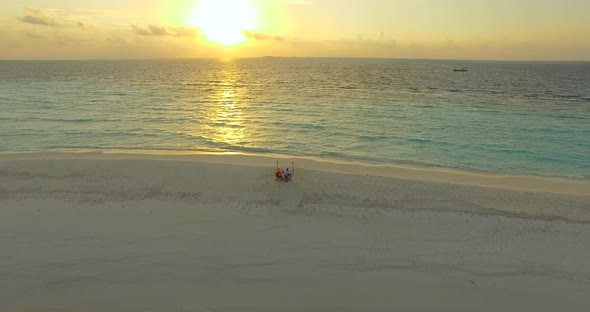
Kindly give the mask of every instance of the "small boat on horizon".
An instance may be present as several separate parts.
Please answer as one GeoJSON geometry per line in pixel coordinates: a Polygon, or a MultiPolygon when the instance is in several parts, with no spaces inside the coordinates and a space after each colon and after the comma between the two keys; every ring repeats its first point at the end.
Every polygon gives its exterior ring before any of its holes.
{"type": "Polygon", "coordinates": [[[469,70],[465,67],[461,68],[456,68],[452,71],[459,72],[466,72],[469,70]]]}

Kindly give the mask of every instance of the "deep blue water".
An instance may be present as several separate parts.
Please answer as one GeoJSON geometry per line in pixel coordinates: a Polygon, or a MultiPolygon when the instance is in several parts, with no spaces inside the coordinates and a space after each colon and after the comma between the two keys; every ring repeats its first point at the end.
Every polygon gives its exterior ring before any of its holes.
{"type": "Polygon", "coordinates": [[[205,151],[225,151],[317,156],[355,160],[475,169],[487,171],[590,179],[590,63],[546,63],[363,59],[262,58],[227,61],[205,60],[70,61],[54,62],[0,61],[0,152],[52,151],[87,149],[115,149],[205,151]],[[454,68],[465,66],[470,70],[464,73],[453,72],[454,68]]]}

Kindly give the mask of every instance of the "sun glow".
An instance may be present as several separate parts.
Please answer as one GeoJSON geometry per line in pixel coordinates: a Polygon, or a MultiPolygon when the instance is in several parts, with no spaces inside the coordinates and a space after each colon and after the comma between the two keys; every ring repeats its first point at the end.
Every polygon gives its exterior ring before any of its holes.
{"type": "Polygon", "coordinates": [[[239,43],[245,39],[241,32],[244,30],[251,30],[254,28],[256,19],[256,11],[250,0],[201,0],[195,12],[193,23],[195,26],[200,28],[201,32],[206,36],[209,41],[226,45],[234,45],[239,43]]]}

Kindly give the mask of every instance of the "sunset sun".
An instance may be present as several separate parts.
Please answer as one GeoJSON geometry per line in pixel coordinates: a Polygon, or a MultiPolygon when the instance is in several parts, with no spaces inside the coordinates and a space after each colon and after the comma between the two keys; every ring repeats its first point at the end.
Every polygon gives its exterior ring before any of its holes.
{"type": "Polygon", "coordinates": [[[244,40],[242,33],[243,30],[250,30],[255,26],[256,12],[250,0],[201,0],[195,10],[193,24],[200,29],[209,41],[225,45],[234,45],[239,43],[244,40]]]}

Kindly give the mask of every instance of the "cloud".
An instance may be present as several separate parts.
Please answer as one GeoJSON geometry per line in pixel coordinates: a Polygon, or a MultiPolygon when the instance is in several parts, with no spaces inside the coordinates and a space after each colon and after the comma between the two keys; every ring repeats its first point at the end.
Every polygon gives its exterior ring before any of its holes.
{"type": "MultiPolygon", "coordinates": [[[[149,32],[150,32],[155,36],[170,36],[170,35],[166,29],[167,28],[155,26],[154,25],[150,25],[149,32]]],[[[143,35],[145,35],[146,31],[142,31],[143,35]]]]}
{"type": "Polygon", "coordinates": [[[272,40],[282,42],[286,41],[285,40],[285,38],[277,35],[273,35],[261,33],[254,32],[247,30],[242,30],[242,35],[247,39],[259,41],[268,40],[272,40]]]}
{"type": "Polygon", "coordinates": [[[138,35],[145,36],[152,36],[154,35],[151,30],[144,29],[139,27],[135,25],[131,25],[131,28],[134,33],[138,35]]]}
{"type": "Polygon", "coordinates": [[[76,24],[76,28],[77,27],[84,30],[97,30],[97,28],[89,24],[81,22],[77,22],[76,24]]]}
{"type": "Polygon", "coordinates": [[[25,23],[48,26],[57,27],[61,26],[53,19],[49,16],[43,11],[39,9],[35,9],[27,8],[23,17],[17,18],[25,23]]]}
{"type": "Polygon", "coordinates": [[[198,38],[199,36],[199,34],[197,30],[187,27],[175,27],[171,29],[175,32],[175,36],[177,37],[194,38],[198,38]]]}
{"type": "Polygon", "coordinates": [[[181,38],[198,38],[199,36],[198,32],[194,29],[187,27],[168,27],[153,25],[149,25],[148,28],[141,28],[135,25],[131,25],[131,29],[135,34],[143,36],[150,36],[163,37],[167,36],[181,38]]]}
{"type": "MultiPolygon", "coordinates": [[[[73,16],[84,17],[80,15],[74,15],[75,12],[71,11],[47,10],[27,8],[24,16],[18,18],[21,22],[30,24],[55,27],[72,27],[84,30],[99,30],[91,24],[85,22],[73,20],[69,17],[73,16]]],[[[81,12],[85,14],[91,14],[88,12],[81,12]]]]}

